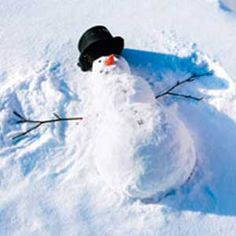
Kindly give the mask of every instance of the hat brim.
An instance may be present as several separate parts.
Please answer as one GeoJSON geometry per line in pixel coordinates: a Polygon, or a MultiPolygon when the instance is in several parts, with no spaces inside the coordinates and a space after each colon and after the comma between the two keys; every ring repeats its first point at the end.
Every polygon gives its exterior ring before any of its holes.
{"type": "Polygon", "coordinates": [[[81,54],[79,58],[82,70],[84,71],[90,70],[92,66],[92,62],[98,58],[102,56],[104,56],[112,54],[117,54],[117,55],[121,54],[122,51],[124,47],[124,39],[118,36],[110,39],[107,39],[99,40],[88,46],[81,54]],[[90,59],[91,60],[86,62],[83,58],[86,56],[84,55],[89,56],[90,59]],[[83,67],[88,69],[85,69],[83,70],[83,67]]]}

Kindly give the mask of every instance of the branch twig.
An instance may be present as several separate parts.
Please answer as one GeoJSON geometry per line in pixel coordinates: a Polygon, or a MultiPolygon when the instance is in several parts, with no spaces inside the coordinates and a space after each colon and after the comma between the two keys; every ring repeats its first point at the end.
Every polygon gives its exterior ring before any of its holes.
{"type": "Polygon", "coordinates": [[[213,74],[212,71],[210,71],[202,74],[198,74],[194,73],[189,77],[184,80],[180,81],[177,81],[176,84],[171,87],[163,92],[156,96],[154,97],[157,99],[163,96],[168,95],[182,97],[199,101],[203,99],[203,97],[197,97],[190,95],[186,95],[178,93],[172,92],[173,90],[182,85],[185,83],[192,82],[198,78],[201,77],[205,76],[209,76],[213,74]]]}
{"type": "Polygon", "coordinates": [[[27,134],[36,129],[42,125],[48,123],[58,122],[69,121],[80,120],[84,119],[81,117],[63,118],[62,118],[58,115],[54,113],[54,115],[56,118],[57,119],[41,120],[33,120],[25,118],[24,116],[15,111],[13,111],[13,114],[20,119],[15,123],[19,124],[26,123],[31,123],[36,124],[36,125],[28,129],[24,132],[21,133],[14,137],[12,138],[15,139],[21,137],[27,134]]]}

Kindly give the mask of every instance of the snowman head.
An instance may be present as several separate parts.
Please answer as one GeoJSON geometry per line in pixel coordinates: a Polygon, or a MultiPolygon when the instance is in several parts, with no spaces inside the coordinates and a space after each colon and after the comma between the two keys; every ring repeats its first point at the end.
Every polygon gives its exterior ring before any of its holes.
{"type": "Polygon", "coordinates": [[[103,56],[97,59],[93,62],[92,71],[94,73],[105,74],[103,75],[115,74],[130,73],[130,69],[128,64],[126,60],[122,57],[120,55],[116,55],[112,54],[108,56],[103,56]]]}

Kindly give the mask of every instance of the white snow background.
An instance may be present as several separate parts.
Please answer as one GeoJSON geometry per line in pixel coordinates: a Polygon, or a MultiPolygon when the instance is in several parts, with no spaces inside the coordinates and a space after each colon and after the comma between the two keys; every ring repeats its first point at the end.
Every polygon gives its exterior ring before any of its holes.
{"type": "Polygon", "coordinates": [[[92,1],[32,0],[0,0],[0,186],[0,235],[6,236],[11,235],[99,235],[135,236],[153,235],[236,235],[236,72],[236,10],[234,0],[182,0],[110,1],[96,0],[92,1]],[[139,75],[149,82],[156,94],[162,90],[194,72],[198,73],[213,70],[213,76],[201,78],[178,89],[178,91],[198,96],[204,96],[204,101],[198,102],[170,97],[165,97],[159,101],[166,106],[177,105],[179,115],[191,133],[197,150],[198,164],[196,172],[188,183],[171,193],[160,201],[133,201],[113,192],[102,180],[91,161],[91,151],[93,147],[93,127],[89,121],[80,93],[86,90],[84,83],[88,74],[81,72],[76,65],[78,57],[77,42],[82,33],[88,28],[98,24],[106,25],[113,35],[121,35],[125,40],[125,48],[123,55],[129,63],[133,73],[139,75]],[[32,119],[49,119],[56,113],[63,117],[84,116],[83,121],[45,125],[26,136],[12,141],[13,136],[27,129],[29,125],[15,124],[16,118],[13,114],[13,109],[32,119]]]}

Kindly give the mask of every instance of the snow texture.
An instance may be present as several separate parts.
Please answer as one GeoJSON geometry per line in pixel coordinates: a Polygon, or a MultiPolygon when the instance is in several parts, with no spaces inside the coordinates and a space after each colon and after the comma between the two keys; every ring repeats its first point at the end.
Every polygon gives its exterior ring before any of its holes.
{"type": "MultiPolygon", "coordinates": [[[[0,235],[67,235],[97,236],[112,235],[119,236],[188,235],[227,236],[236,234],[236,185],[236,67],[236,22],[234,1],[200,0],[179,0],[115,1],[96,0],[92,1],[32,0],[7,0],[0,3],[0,182],[0,235]],[[127,174],[122,168],[110,169],[100,162],[100,157],[110,161],[101,151],[121,157],[120,153],[126,152],[130,158],[129,147],[123,145],[136,132],[138,138],[142,133],[153,138],[148,128],[164,136],[162,121],[172,124],[175,119],[175,129],[167,127],[167,136],[173,132],[179,137],[185,136],[179,140],[173,137],[156,151],[167,151],[165,145],[176,144],[183,148],[183,142],[196,153],[197,164],[190,179],[179,187],[175,178],[170,184],[175,188],[161,194],[159,185],[155,186],[156,195],[145,199],[138,192],[138,198],[130,197],[131,193],[123,193],[124,185],[120,180],[127,174]],[[125,49],[122,54],[130,66],[130,76],[111,76],[114,80],[102,80],[100,76],[94,82],[92,73],[82,73],[76,65],[78,57],[77,42],[81,34],[88,28],[101,23],[108,27],[114,36],[119,35],[125,39],[125,49]],[[193,73],[201,73],[213,70],[213,76],[202,77],[177,89],[179,92],[205,98],[200,102],[166,96],[153,105],[150,88],[155,95],[193,73]],[[66,122],[44,125],[26,136],[12,140],[14,136],[30,127],[30,124],[16,124],[17,118],[13,114],[13,109],[30,119],[51,119],[56,113],[63,117],[84,116],[82,121],[66,122]],[[132,88],[132,75],[139,81],[141,89],[139,96],[135,97],[113,88],[99,94],[103,86],[119,86],[114,83],[119,78],[132,88]],[[138,112],[145,121],[145,132],[131,114],[130,107],[132,103],[136,109],[136,102],[141,100],[143,108],[138,112]],[[117,135],[106,141],[108,134],[115,131],[117,135]],[[159,122],[145,118],[150,114],[159,122]],[[106,99],[109,91],[113,92],[105,102],[99,99],[106,99]],[[87,86],[93,82],[97,86],[87,86]],[[140,129],[132,129],[134,124],[140,129]],[[133,98],[133,102],[125,100],[133,98]],[[122,116],[122,120],[116,119],[122,116]]],[[[195,159],[186,157],[189,151],[174,147],[176,153],[172,153],[182,166],[183,162],[195,159]]],[[[143,186],[149,187],[153,180],[147,175],[143,186]]],[[[132,150],[138,161],[141,149],[137,148],[132,150]]],[[[153,158],[153,152],[140,141],[145,153],[149,151],[153,158]]],[[[119,164],[127,168],[129,159],[119,164]]],[[[190,168],[182,169],[181,173],[190,172],[190,168]]],[[[139,167],[145,167],[148,162],[140,163],[139,167]]],[[[145,189],[145,194],[152,195],[151,191],[145,189]]]]}

